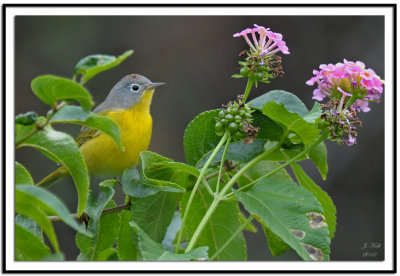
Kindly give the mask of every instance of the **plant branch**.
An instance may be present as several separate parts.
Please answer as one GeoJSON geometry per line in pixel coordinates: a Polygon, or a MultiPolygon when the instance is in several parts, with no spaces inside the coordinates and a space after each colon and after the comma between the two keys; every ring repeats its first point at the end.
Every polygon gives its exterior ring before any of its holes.
{"type": "Polygon", "coordinates": [[[268,150],[262,153],[253,159],[241,168],[230,180],[224,187],[219,194],[217,194],[202,220],[191,238],[186,250],[186,253],[193,249],[198,239],[200,234],[203,230],[206,224],[211,217],[214,212],[220,201],[224,199],[224,196],[228,190],[232,187],[238,178],[248,169],[254,165],[259,161],[274,151],[278,148],[279,144],[278,143],[272,147],[268,150]]]}
{"type": "Polygon", "coordinates": [[[248,78],[247,84],[246,87],[244,94],[243,100],[245,103],[247,99],[251,89],[254,83],[254,80],[252,78],[248,78]]]}
{"type": "Polygon", "coordinates": [[[194,197],[199,185],[203,179],[205,173],[208,167],[220,149],[224,144],[227,139],[228,139],[229,133],[227,130],[216,147],[210,156],[200,172],[200,174],[195,184],[188,200],[184,214],[182,219],[181,228],[179,232],[175,249],[176,254],[177,253],[182,239],[183,233],[183,231],[188,214],[194,197]]]}
{"type": "Polygon", "coordinates": [[[244,228],[254,219],[254,215],[250,215],[247,219],[237,230],[220,248],[217,251],[209,260],[210,261],[211,261],[217,257],[234,239],[237,235],[241,233],[244,228]]]}
{"type": "Polygon", "coordinates": [[[216,194],[220,193],[219,192],[219,188],[221,180],[222,175],[222,171],[224,167],[224,163],[225,159],[229,146],[231,140],[231,136],[229,136],[226,143],[224,151],[222,156],[219,170],[218,175],[217,183],[216,188],[216,194]]]}
{"type": "MultiPolygon", "coordinates": [[[[120,211],[124,210],[128,210],[131,208],[131,204],[129,201],[129,203],[122,205],[103,210],[101,214],[102,215],[104,215],[120,211]]],[[[61,221],[61,218],[58,216],[47,216],[47,218],[51,221],[61,221]]],[[[79,216],[75,213],[69,215],[78,220],[80,220],[80,216],[79,216]]]]}

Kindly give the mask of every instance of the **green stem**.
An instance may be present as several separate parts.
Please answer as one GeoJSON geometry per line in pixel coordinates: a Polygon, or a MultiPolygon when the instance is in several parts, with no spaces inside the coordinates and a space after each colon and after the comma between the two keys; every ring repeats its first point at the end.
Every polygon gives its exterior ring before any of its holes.
{"type": "Polygon", "coordinates": [[[41,125],[37,125],[35,129],[34,129],[24,137],[14,144],[17,149],[21,144],[27,140],[36,133],[44,128],[49,123],[51,119],[57,112],[58,111],[66,105],[68,104],[64,101],[59,104],[59,105],[55,107],[52,113],[47,117],[45,122],[41,125]]]}
{"type": "Polygon", "coordinates": [[[200,174],[194,186],[190,196],[187,204],[186,207],[182,221],[181,228],[179,232],[177,241],[175,249],[176,254],[177,253],[182,239],[184,226],[194,197],[196,192],[199,185],[203,179],[205,173],[209,165],[212,161],[222,146],[223,146],[229,135],[229,131],[226,131],[224,135],[212,153],[200,172],[200,174]]]}
{"type": "Polygon", "coordinates": [[[254,215],[252,215],[247,218],[247,219],[237,230],[220,248],[217,251],[209,260],[211,261],[217,257],[234,239],[237,235],[241,233],[244,228],[254,219],[254,215]]]}
{"type": "Polygon", "coordinates": [[[218,176],[216,188],[216,194],[220,193],[219,192],[219,188],[221,180],[222,171],[224,167],[224,163],[225,159],[229,146],[231,140],[231,136],[229,136],[227,140],[223,154],[221,160],[218,176]]]}
{"type": "Polygon", "coordinates": [[[206,177],[203,177],[202,182],[204,185],[209,194],[213,197],[215,196],[215,195],[210,186],[205,178],[206,177]]]}
{"type": "Polygon", "coordinates": [[[252,78],[248,78],[247,84],[246,87],[244,94],[243,100],[245,103],[247,99],[251,89],[254,83],[254,80],[252,78]]]}
{"type": "Polygon", "coordinates": [[[185,252],[190,251],[195,245],[198,239],[200,234],[203,230],[208,221],[211,217],[214,212],[220,201],[224,199],[224,196],[228,190],[232,187],[238,178],[248,169],[254,165],[259,161],[274,151],[278,148],[279,144],[277,143],[275,146],[264,152],[253,159],[240,169],[230,180],[224,187],[221,192],[217,195],[207,211],[205,215],[191,238],[189,243],[185,252]]]}
{"type": "MultiPolygon", "coordinates": [[[[310,151],[313,148],[319,144],[324,140],[326,139],[326,135],[323,134],[313,143],[307,148],[305,149],[300,153],[289,160],[285,163],[279,166],[273,170],[261,177],[242,187],[237,190],[241,191],[251,187],[252,186],[261,180],[270,176],[287,166],[291,164],[297,160],[299,158],[310,151]]],[[[229,197],[233,195],[233,193],[231,193],[226,196],[229,197]]]]}

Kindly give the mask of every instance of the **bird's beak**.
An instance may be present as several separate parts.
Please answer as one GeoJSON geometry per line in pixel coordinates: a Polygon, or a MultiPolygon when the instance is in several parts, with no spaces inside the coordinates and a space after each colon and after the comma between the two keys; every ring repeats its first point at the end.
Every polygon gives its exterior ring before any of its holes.
{"type": "Polygon", "coordinates": [[[161,82],[154,82],[150,84],[148,88],[153,88],[163,85],[165,85],[165,83],[161,82]]]}

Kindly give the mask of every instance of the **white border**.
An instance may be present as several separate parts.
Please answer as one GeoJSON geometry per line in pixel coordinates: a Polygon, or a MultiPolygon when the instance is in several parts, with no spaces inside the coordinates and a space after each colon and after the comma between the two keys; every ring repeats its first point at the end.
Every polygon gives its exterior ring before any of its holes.
{"type": "Polygon", "coordinates": [[[6,184],[6,208],[7,215],[6,230],[6,270],[106,270],[110,269],[117,270],[174,270],[178,269],[185,270],[231,270],[235,271],[244,270],[342,270],[391,270],[393,266],[393,215],[392,211],[393,201],[393,114],[393,56],[393,16],[391,8],[362,7],[326,8],[316,7],[312,8],[308,7],[260,7],[211,8],[183,7],[166,8],[154,7],[149,8],[143,7],[112,7],[69,8],[41,7],[30,8],[24,7],[7,7],[6,12],[6,80],[6,103],[6,184]],[[167,262],[135,262],[133,267],[132,262],[120,262],[116,263],[110,262],[52,262],[44,264],[43,262],[14,262],[13,227],[14,193],[13,189],[14,151],[13,137],[14,129],[14,100],[11,93],[14,89],[14,20],[15,15],[320,15],[381,15],[385,17],[385,157],[385,261],[381,262],[249,262],[194,262],[187,263],[167,262]]]}

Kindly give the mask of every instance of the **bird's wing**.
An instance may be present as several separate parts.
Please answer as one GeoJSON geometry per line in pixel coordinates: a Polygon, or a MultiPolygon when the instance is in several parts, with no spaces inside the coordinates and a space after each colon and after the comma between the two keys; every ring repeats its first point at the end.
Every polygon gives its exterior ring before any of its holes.
{"type": "MultiPolygon", "coordinates": [[[[85,143],[90,140],[100,135],[102,132],[98,130],[92,128],[86,127],[82,127],[80,132],[78,136],[75,140],[79,147],[80,147],[85,143]]],[[[107,115],[109,112],[110,111],[96,112],[96,108],[94,111],[94,113],[101,115],[107,115]]]]}

